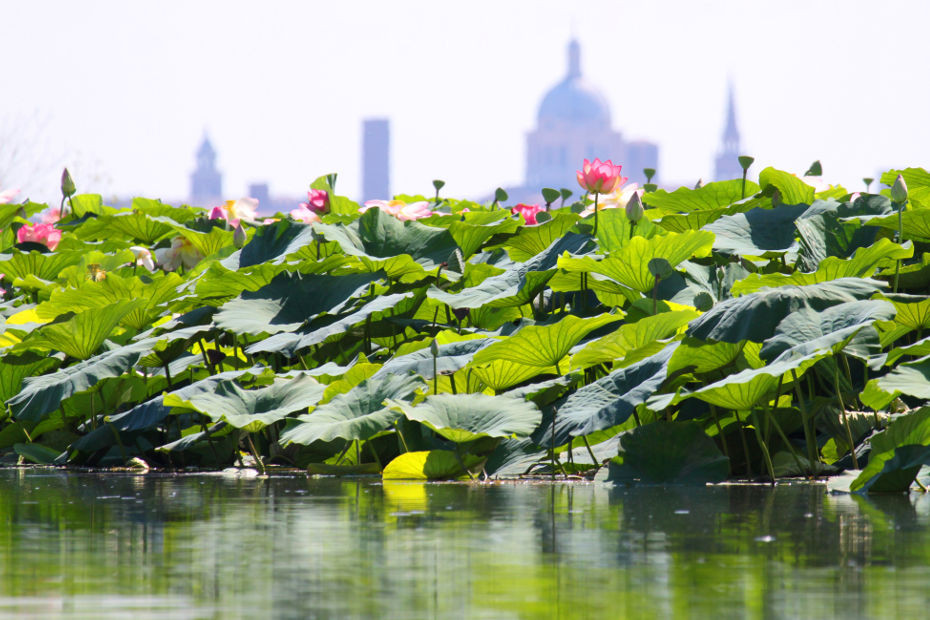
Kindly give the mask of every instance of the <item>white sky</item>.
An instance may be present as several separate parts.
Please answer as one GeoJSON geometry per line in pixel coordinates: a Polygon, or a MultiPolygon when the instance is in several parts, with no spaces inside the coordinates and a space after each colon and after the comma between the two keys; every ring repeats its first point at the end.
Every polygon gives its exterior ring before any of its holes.
{"type": "MultiPolygon", "coordinates": [[[[523,180],[525,133],[534,126],[539,99],[566,73],[566,44],[573,33],[582,44],[582,72],[611,103],[614,127],[628,138],[645,138],[660,144],[659,173],[664,182],[692,183],[710,175],[723,126],[727,79],[733,79],[744,152],[756,157],[755,172],[768,164],[799,173],[819,157],[827,180],[860,189],[862,177],[890,167],[930,166],[930,0],[720,0],[680,0],[559,2],[546,0],[476,0],[452,2],[402,0],[341,2],[0,0],[0,150],[18,141],[41,146],[47,158],[67,156],[80,191],[158,197],[176,202],[187,197],[195,150],[206,127],[214,144],[229,199],[243,195],[249,182],[269,181],[273,195],[300,196],[315,176],[338,171],[340,192],[356,197],[360,190],[360,128],[363,117],[388,116],[392,123],[392,192],[431,194],[431,179],[445,179],[447,196],[475,197],[523,180]]],[[[58,171],[38,179],[0,178],[0,187],[23,186],[37,199],[58,200],[58,171]]]]}

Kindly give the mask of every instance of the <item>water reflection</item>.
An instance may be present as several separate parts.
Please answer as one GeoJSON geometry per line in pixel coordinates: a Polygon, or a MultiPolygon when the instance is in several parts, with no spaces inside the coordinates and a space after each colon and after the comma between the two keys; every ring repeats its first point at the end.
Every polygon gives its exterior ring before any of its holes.
{"type": "Polygon", "coordinates": [[[925,496],[864,498],[828,495],[817,485],[618,488],[592,484],[428,484],[287,477],[245,479],[220,476],[98,475],[26,470],[0,470],[0,614],[28,617],[303,617],[452,618],[703,617],[923,617],[930,595],[924,587],[930,577],[930,504],[925,496]]]}

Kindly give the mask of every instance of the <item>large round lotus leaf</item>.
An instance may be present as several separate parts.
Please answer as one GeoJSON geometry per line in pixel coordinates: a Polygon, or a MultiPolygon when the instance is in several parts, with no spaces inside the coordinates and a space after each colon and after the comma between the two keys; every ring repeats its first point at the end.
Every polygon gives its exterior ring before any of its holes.
{"type": "Polygon", "coordinates": [[[930,407],[925,407],[917,411],[898,417],[883,431],[872,436],[869,440],[871,451],[868,464],[850,486],[850,491],[862,493],[871,492],[906,492],[914,480],[920,468],[926,464],[930,464],[930,407]]]}
{"type": "Polygon", "coordinates": [[[728,473],[728,459],[720,451],[712,439],[706,435],[700,422],[676,422],[658,421],[635,429],[623,434],[620,439],[618,457],[610,462],[608,480],[620,483],[643,483],[648,484],[681,483],[701,484],[726,480],[728,473]]]}
{"type": "Polygon", "coordinates": [[[430,395],[423,403],[415,406],[405,403],[392,403],[403,412],[408,419],[424,423],[444,437],[457,443],[467,442],[483,437],[503,437],[528,436],[539,425],[542,415],[534,403],[505,396],[491,396],[484,394],[455,395],[451,394],[430,395]]]}
{"type": "Polygon", "coordinates": [[[866,299],[885,286],[883,282],[867,279],[844,278],[809,286],[784,286],[774,289],[766,289],[740,297],[728,299],[717,304],[705,314],[691,322],[686,335],[697,338],[735,343],[745,340],[763,342],[772,337],[778,324],[788,315],[804,307],[817,311],[842,303],[866,299]]]}
{"type": "Polygon", "coordinates": [[[307,445],[319,440],[328,441],[338,438],[349,440],[367,439],[390,426],[401,415],[384,405],[388,398],[404,399],[411,398],[416,389],[424,384],[419,377],[389,374],[381,377],[371,377],[361,382],[346,393],[337,395],[329,402],[316,408],[310,413],[298,417],[296,423],[280,436],[284,445],[292,442],[307,445]]]}
{"type": "Polygon", "coordinates": [[[466,469],[475,465],[481,461],[472,455],[465,455],[461,459],[454,451],[444,450],[429,450],[403,453],[391,461],[382,472],[383,480],[434,480],[453,479],[466,475],[466,469]]]}

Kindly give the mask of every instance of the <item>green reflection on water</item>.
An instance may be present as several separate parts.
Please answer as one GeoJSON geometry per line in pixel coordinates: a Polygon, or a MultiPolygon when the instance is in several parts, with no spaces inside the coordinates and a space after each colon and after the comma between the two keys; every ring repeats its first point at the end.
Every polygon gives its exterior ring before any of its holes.
{"type": "Polygon", "coordinates": [[[825,495],[823,486],[754,486],[617,488],[591,484],[428,484],[303,478],[238,479],[212,475],[94,475],[42,471],[0,470],[0,614],[36,616],[145,617],[598,618],[676,617],[877,618],[923,617],[930,599],[930,500],[922,496],[870,498],[825,495]]]}

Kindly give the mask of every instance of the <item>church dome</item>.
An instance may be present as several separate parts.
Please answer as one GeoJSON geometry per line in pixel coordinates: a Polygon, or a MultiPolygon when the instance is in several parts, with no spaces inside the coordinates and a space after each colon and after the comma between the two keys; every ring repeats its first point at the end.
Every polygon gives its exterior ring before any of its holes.
{"type": "Polygon", "coordinates": [[[611,126],[609,105],[601,93],[582,78],[580,70],[580,47],[576,40],[569,44],[568,75],[545,95],[539,107],[537,121],[540,127],[554,123],[587,124],[596,125],[605,129],[611,126]]]}

